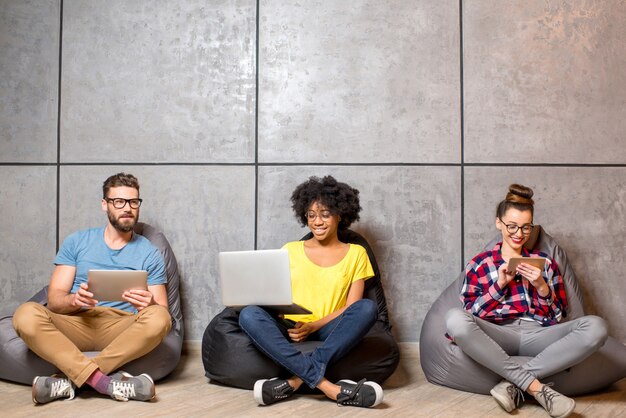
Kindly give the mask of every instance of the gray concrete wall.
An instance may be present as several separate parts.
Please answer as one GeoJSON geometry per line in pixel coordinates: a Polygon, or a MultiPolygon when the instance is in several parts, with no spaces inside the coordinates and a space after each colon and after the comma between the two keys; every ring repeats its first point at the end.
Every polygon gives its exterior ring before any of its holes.
{"type": "Polygon", "coordinates": [[[495,235],[494,209],[510,182],[520,182],[536,189],[537,219],[569,253],[583,287],[588,309],[609,319],[611,333],[626,343],[625,272],[626,176],[626,41],[626,4],[617,0],[502,2],[498,0],[302,2],[268,0],[158,1],[0,0],[0,237],[0,306],[9,311],[48,282],[57,245],[73,230],[106,223],[100,208],[100,183],[109,175],[122,169],[138,175],[142,184],[142,219],[163,229],[178,256],[188,339],[199,340],[210,319],[222,309],[217,282],[217,251],[277,247],[306,233],[291,215],[288,198],[293,187],[310,176],[330,173],[360,189],[364,210],[356,228],[371,241],[381,268],[396,336],[402,341],[418,341],[421,324],[430,304],[481,246],[495,235]]]}

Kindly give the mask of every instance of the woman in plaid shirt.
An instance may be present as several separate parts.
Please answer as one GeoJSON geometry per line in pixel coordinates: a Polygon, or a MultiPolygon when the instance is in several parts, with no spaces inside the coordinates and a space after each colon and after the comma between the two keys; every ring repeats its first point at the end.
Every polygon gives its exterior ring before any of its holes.
{"type": "Polygon", "coordinates": [[[530,393],[552,417],[566,417],[574,410],[575,402],[538,380],[566,369],[583,360],[603,345],[607,337],[607,328],[603,319],[595,316],[587,316],[561,323],[562,318],[566,316],[567,301],[564,284],[556,263],[543,253],[526,250],[523,246],[528,240],[533,227],[533,190],[524,186],[512,184],[506,197],[497,207],[496,227],[502,234],[502,241],[492,249],[478,254],[467,264],[461,297],[464,307],[450,310],[446,316],[447,334],[471,358],[501,376],[504,380],[491,390],[491,394],[501,407],[511,413],[524,399],[523,392],[530,393]],[[543,270],[528,263],[521,263],[514,272],[508,269],[508,261],[514,257],[543,257],[547,259],[543,270]],[[526,364],[519,364],[511,359],[512,355],[532,357],[526,364]]]}

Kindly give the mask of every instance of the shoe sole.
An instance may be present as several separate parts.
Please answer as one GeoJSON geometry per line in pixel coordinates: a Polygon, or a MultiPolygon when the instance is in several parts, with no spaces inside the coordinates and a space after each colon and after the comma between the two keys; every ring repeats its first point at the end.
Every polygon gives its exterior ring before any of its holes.
{"type": "MultiPolygon", "coordinates": [[[[150,401],[153,400],[156,396],[156,391],[155,387],[154,382],[151,376],[145,373],[144,373],[139,376],[144,376],[149,379],[152,385],[151,386],[151,397],[146,401],[150,401]]],[[[124,372],[122,373],[127,373],[125,374],[129,375],[128,373],[124,372]]]]}
{"type": "Polygon", "coordinates": [[[36,399],[36,392],[35,388],[37,380],[42,376],[37,376],[33,379],[32,388],[32,400],[35,405],[40,404],[36,399]]]}
{"type": "MultiPolygon", "coordinates": [[[[367,381],[362,384],[372,387],[374,389],[376,396],[376,398],[375,403],[368,407],[374,407],[378,405],[383,401],[384,397],[384,393],[382,388],[378,383],[374,382],[367,381]]],[[[351,380],[345,379],[338,381],[337,384],[343,382],[355,385],[358,383],[356,382],[351,380]]]]}
{"type": "Polygon", "coordinates": [[[490,392],[491,395],[500,407],[508,413],[511,413],[515,408],[516,407],[511,408],[508,404],[507,400],[505,399],[506,400],[501,399],[500,394],[492,390],[490,392]]]}
{"type": "Polygon", "coordinates": [[[263,385],[266,382],[271,380],[275,380],[277,378],[272,378],[274,379],[269,379],[257,380],[254,385],[253,394],[255,401],[260,405],[266,405],[263,401],[263,395],[262,391],[263,385]]]}
{"type": "Polygon", "coordinates": [[[574,410],[576,405],[575,406],[575,402],[574,402],[569,410],[562,414],[554,418],[565,418],[569,416],[574,410]]]}

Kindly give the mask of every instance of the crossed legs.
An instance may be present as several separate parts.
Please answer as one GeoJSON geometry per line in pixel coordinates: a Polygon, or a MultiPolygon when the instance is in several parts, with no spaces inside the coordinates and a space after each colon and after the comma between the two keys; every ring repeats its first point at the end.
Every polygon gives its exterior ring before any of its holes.
{"type": "Polygon", "coordinates": [[[469,357],[526,391],[533,381],[552,375],[578,363],[590,355],[603,345],[607,337],[607,328],[603,319],[590,315],[560,324],[544,327],[533,321],[517,320],[511,324],[499,325],[478,318],[462,308],[449,310],[446,316],[447,331],[454,341],[469,357]],[[519,364],[510,357],[515,355],[533,357],[525,364],[519,364]]]}
{"type": "MultiPolygon", "coordinates": [[[[363,338],[376,321],[377,315],[376,303],[368,299],[362,299],[352,304],[338,317],[310,336],[311,339],[323,341],[312,353],[306,354],[302,353],[289,341],[286,328],[262,308],[255,306],[248,306],[241,311],[239,319],[240,326],[258,348],[275,362],[292,373],[292,377],[286,381],[290,385],[283,388],[291,393],[299,388],[303,383],[312,388],[318,388],[329,398],[336,400],[342,389],[341,385],[330,382],[324,377],[327,365],[344,356],[363,338]]],[[[376,384],[365,382],[372,387],[376,384]]],[[[379,397],[382,399],[382,392],[379,397]]]]}
{"type": "Polygon", "coordinates": [[[553,416],[564,417],[570,414],[574,408],[575,402],[541,383],[540,380],[566,369],[582,361],[602,346],[607,339],[607,328],[604,320],[595,316],[586,316],[564,323],[543,327],[536,322],[518,319],[507,324],[499,325],[483,320],[460,308],[450,309],[446,315],[446,325],[448,333],[465,354],[505,379],[491,390],[491,394],[506,412],[510,412],[518,406],[523,390],[530,394],[553,416]],[[528,362],[521,364],[514,360],[511,356],[533,357],[528,362]]]}
{"type": "Polygon", "coordinates": [[[56,366],[79,387],[83,385],[89,376],[98,369],[107,374],[115,370],[122,365],[149,352],[159,344],[171,328],[171,320],[167,309],[157,305],[151,306],[134,315],[117,309],[96,307],[73,315],[56,314],[40,304],[28,302],[18,308],[13,318],[13,324],[17,333],[34,353],[56,366]],[[82,351],[101,351],[96,357],[90,358],[84,355],[82,351]]]}

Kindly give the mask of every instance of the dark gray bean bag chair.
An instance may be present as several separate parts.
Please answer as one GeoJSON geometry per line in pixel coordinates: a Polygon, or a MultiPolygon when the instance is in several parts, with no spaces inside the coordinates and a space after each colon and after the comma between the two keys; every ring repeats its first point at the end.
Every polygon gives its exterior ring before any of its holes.
{"type": "MultiPolygon", "coordinates": [[[[446,330],[444,317],[449,308],[462,307],[459,294],[465,273],[461,272],[457,278],[440,296],[433,304],[424,321],[420,337],[420,359],[422,368],[428,380],[432,383],[474,393],[489,394],[489,390],[502,379],[499,376],[475,362],[445,336],[446,330]]],[[[566,370],[544,379],[545,382],[554,382],[554,389],[569,396],[577,396],[598,390],[626,377],[626,346],[610,336],[604,346],[582,362],[566,370]]],[[[567,321],[584,315],[582,293],[571,265],[564,251],[545,230],[537,226],[526,246],[530,249],[537,249],[547,254],[557,262],[565,283],[568,298],[567,321]]],[[[484,249],[490,249],[502,239],[498,237],[490,242],[484,249]]],[[[528,358],[516,357],[521,362],[525,362],[528,358]]]]}
{"type": "MultiPolygon", "coordinates": [[[[183,319],[181,309],[179,289],[179,277],[176,259],[166,238],[159,230],[145,223],[138,223],[134,230],[150,240],[162,253],[166,264],[166,272],[168,280],[167,287],[169,310],[172,317],[172,328],[161,344],[148,354],[123,366],[124,370],[132,374],[147,373],[155,379],[160,379],[172,372],[180,360],[183,337],[183,319]]],[[[58,368],[35,355],[17,335],[12,325],[12,315],[0,317],[0,379],[26,384],[31,384],[35,376],[44,375],[50,375],[58,372],[58,368]]],[[[47,286],[30,299],[45,305],[47,301],[47,286]]]]}
{"type": "MultiPolygon", "coordinates": [[[[259,351],[239,326],[237,312],[230,308],[226,308],[211,321],[204,333],[202,343],[202,357],[207,377],[212,381],[239,388],[252,389],[256,380],[277,377],[287,377],[291,375],[259,351]]],[[[380,280],[380,274],[374,255],[367,241],[359,234],[351,230],[339,231],[339,239],[344,242],[358,244],[365,247],[376,275],[366,281],[364,296],[378,303],[378,320],[362,341],[345,356],[328,367],[326,377],[333,382],[342,379],[357,379],[364,378],[381,383],[393,373],[399,363],[399,349],[391,333],[385,296],[380,280]]],[[[321,342],[315,341],[306,341],[302,343],[294,343],[301,352],[311,352],[321,342]]],[[[310,234],[302,239],[309,239],[310,234]]]]}

